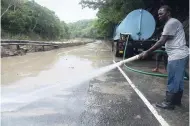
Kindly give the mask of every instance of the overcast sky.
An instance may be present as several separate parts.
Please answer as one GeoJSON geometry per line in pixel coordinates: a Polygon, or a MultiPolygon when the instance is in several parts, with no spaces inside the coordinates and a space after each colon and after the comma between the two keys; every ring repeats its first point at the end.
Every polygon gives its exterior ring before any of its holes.
{"type": "Polygon", "coordinates": [[[61,20],[67,22],[65,23],[73,22],[83,19],[92,19],[96,17],[96,15],[97,11],[87,8],[82,9],[81,5],[79,5],[80,0],[36,0],[34,1],[41,5],[46,7],[51,10],[55,12],[56,14],[60,19],[61,20]]]}

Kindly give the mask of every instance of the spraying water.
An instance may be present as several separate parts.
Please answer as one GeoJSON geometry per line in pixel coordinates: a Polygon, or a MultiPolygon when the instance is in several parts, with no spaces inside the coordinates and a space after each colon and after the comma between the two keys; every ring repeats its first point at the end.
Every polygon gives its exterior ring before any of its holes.
{"type": "MultiPolygon", "coordinates": [[[[32,102],[46,97],[50,97],[56,94],[60,94],[65,87],[65,86],[63,87],[62,83],[58,83],[53,85],[47,86],[43,86],[40,88],[36,90],[29,93],[20,95],[18,96],[13,97],[13,99],[9,99],[5,97],[2,97],[1,108],[1,110],[2,112],[7,111],[14,111],[32,102]],[[44,93],[44,92],[48,92],[49,93],[44,93]]],[[[74,82],[73,79],[67,80],[63,82],[66,83],[66,84],[74,86],[74,85],[82,83],[90,80],[95,77],[99,76],[114,69],[118,66],[122,65],[122,64],[136,60],[139,58],[139,55],[135,55],[137,56],[132,57],[114,64],[109,65],[99,69],[93,71],[87,74],[79,75],[81,76],[76,76],[74,82]]]]}

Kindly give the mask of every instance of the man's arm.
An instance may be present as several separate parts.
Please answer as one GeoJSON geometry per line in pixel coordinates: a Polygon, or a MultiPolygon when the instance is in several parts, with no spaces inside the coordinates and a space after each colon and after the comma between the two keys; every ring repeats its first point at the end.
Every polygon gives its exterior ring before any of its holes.
{"type": "Polygon", "coordinates": [[[167,40],[172,38],[172,36],[166,35],[162,35],[160,39],[149,49],[141,54],[140,53],[140,58],[144,58],[143,59],[146,57],[152,52],[159,48],[167,42],[167,40]]]}
{"type": "Polygon", "coordinates": [[[146,51],[139,55],[141,56],[138,58],[144,58],[148,56],[148,54],[154,51],[166,43],[168,39],[172,39],[176,34],[177,30],[178,25],[179,27],[179,22],[175,20],[171,20],[169,21],[168,21],[165,25],[163,29],[162,35],[159,41],[157,42],[156,43],[156,44],[146,51]]]}
{"type": "Polygon", "coordinates": [[[166,43],[169,38],[171,38],[171,36],[166,35],[162,35],[160,39],[149,49],[148,48],[147,53],[150,53],[154,51],[162,46],[166,43]]]}

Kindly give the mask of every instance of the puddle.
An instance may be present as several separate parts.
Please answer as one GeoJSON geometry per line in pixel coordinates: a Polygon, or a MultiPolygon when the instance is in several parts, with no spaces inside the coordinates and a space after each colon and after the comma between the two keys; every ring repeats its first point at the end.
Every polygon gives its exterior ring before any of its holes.
{"type": "MultiPolygon", "coordinates": [[[[22,79],[16,81],[8,85],[2,85],[1,88],[1,103],[2,111],[11,111],[16,109],[31,102],[47,97],[61,93],[63,89],[69,88],[73,86],[79,85],[79,84],[84,81],[80,79],[80,76],[85,75],[86,75],[91,71],[93,70],[92,63],[91,61],[73,56],[62,56],[64,57],[59,57],[59,58],[56,63],[52,65],[49,69],[40,71],[36,76],[32,77],[26,77],[22,79]]],[[[22,76],[25,74],[21,73],[23,74],[18,74],[18,76],[22,76]]],[[[46,63],[42,65],[46,66],[46,63]]],[[[10,75],[9,78],[11,77],[10,75]]]]}

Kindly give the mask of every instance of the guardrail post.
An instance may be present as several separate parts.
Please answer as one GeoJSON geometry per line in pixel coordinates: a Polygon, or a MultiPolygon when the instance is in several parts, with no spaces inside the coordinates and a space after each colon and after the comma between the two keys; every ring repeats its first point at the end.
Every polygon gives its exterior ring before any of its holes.
{"type": "Polygon", "coordinates": [[[20,46],[18,45],[16,45],[17,50],[20,50],[20,46]]]}
{"type": "Polygon", "coordinates": [[[44,51],[44,46],[42,46],[42,50],[44,51]]]}

